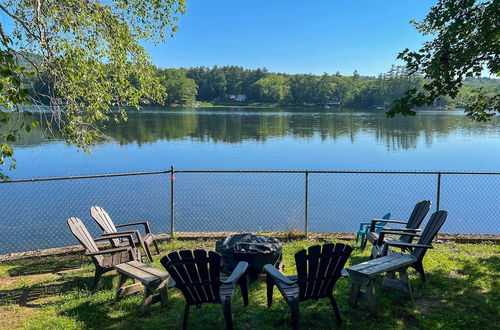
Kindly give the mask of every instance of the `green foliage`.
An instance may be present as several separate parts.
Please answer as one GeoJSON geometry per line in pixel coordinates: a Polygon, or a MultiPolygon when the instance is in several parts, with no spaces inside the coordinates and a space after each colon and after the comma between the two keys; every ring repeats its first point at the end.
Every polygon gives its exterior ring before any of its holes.
{"type": "MultiPolygon", "coordinates": [[[[396,101],[394,107],[388,112],[388,116],[393,116],[398,113],[405,115],[414,115],[413,107],[432,104],[439,96],[448,96],[454,99],[458,96],[465,77],[478,77],[485,71],[494,76],[500,76],[500,1],[446,0],[440,0],[430,11],[421,23],[413,22],[417,30],[423,34],[434,36],[433,40],[425,42],[420,50],[416,51],[405,50],[399,54],[398,58],[406,61],[406,67],[410,74],[420,74],[425,78],[425,82],[421,88],[413,88],[408,90],[405,95],[396,101]]],[[[485,90],[476,89],[472,91],[466,105],[466,113],[472,120],[481,121],[486,121],[500,111],[499,93],[489,93],[485,90]]]]}
{"type": "Polygon", "coordinates": [[[285,99],[290,89],[287,78],[284,75],[270,74],[265,77],[260,79],[254,83],[254,85],[258,91],[261,100],[265,102],[280,102],[285,99]]]}
{"type": "Polygon", "coordinates": [[[196,101],[196,97],[198,90],[198,86],[193,79],[186,77],[186,71],[182,69],[165,69],[158,72],[159,75],[163,76],[162,84],[165,88],[166,94],[166,103],[170,104],[189,105],[196,101]]]}
{"type": "MultiPolygon", "coordinates": [[[[4,109],[8,109],[27,102],[28,91],[23,87],[22,80],[22,67],[15,62],[14,57],[9,50],[11,45],[11,39],[4,35],[3,31],[0,26],[0,107],[4,109]]],[[[11,127],[7,130],[0,133],[0,166],[5,164],[7,160],[10,160],[9,168],[16,168],[16,162],[13,157],[14,151],[10,143],[16,140],[20,130],[24,127],[29,132],[32,126],[22,124],[16,127],[11,127]]],[[[8,123],[11,117],[10,114],[0,109],[0,125],[4,125],[8,123]]],[[[0,172],[0,180],[8,178],[0,172]]]]}
{"type": "MultiPolygon", "coordinates": [[[[73,143],[84,149],[95,142],[103,123],[111,119],[119,120],[126,119],[125,107],[139,108],[141,104],[154,102],[163,103],[165,89],[156,73],[148,55],[138,41],[145,40],[162,41],[177,30],[176,22],[186,8],[185,0],[149,0],[77,1],[69,0],[47,1],[11,0],[0,3],[0,9],[15,27],[12,36],[6,36],[0,24],[0,33],[4,49],[0,53],[0,82],[2,88],[10,88],[1,92],[0,103],[12,110],[12,106],[23,102],[27,99],[33,104],[48,104],[52,114],[48,116],[69,143],[73,143]],[[32,82],[19,68],[15,61],[26,63],[26,73],[35,74],[35,82],[31,87],[29,95],[21,85],[21,81],[32,82]]],[[[5,145],[5,155],[11,154],[11,148],[5,145]]]]}

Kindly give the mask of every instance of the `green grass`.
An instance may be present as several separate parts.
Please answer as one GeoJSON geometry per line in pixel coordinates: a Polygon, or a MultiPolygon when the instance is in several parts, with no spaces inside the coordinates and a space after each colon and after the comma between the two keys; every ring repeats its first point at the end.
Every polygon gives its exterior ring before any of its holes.
{"type": "MultiPolygon", "coordinates": [[[[93,266],[88,258],[81,256],[65,256],[6,262],[0,264],[0,328],[56,329],[105,328],[115,329],[180,328],[184,301],[179,291],[175,289],[170,291],[168,307],[161,309],[158,304],[154,305],[150,316],[142,318],[138,316],[142,294],[130,295],[118,303],[113,302],[116,279],[113,271],[104,276],[97,292],[90,291],[93,273],[93,266]]],[[[380,283],[377,283],[377,294],[379,298],[380,312],[378,317],[370,316],[361,304],[358,310],[348,306],[347,299],[351,284],[348,279],[340,279],[335,289],[335,293],[344,321],[343,328],[398,329],[450,329],[465,328],[472,329],[499,328],[500,284],[500,246],[491,244],[472,245],[448,243],[438,244],[426,256],[424,265],[428,275],[428,283],[423,285],[414,271],[410,275],[415,301],[411,302],[398,292],[380,290],[380,283]]],[[[233,301],[234,325],[236,329],[288,329],[290,325],[290,314],[287,306],[276,289],[274,296],[274,306],[266,308],[265,283],[259,281],[250,284],[250,305],[244,308],[239,291],[233,301]]],[[[300,303],[301,328],[329,329],[335,327],[333,313],[327,299],[300,303]]],[[[200,309],[192,308],[189,321],[191,329],[218,329],[224,326],[220,305],[204,305],[200,309]]],[[[293,253],[319,242],[312,240],[299,240],[284,244],[285,274],[295,273],[293,253]]],[[[212,248],[215,241],[176,241],[162,245],[162,255],[169,251],[187,248],[212,248]]],[[[368,260],[368,251],[355,250],[350,259],[350,265],[368,260]]],[[[155,256],[154,266],[160,268],[159,256],[155,256]]]]}

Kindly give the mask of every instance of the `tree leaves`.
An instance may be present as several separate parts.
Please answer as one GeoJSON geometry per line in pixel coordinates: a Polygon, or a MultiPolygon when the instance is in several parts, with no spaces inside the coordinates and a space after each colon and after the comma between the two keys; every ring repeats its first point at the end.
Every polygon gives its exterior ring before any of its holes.
{"type": "MultiPolygon", "coordinates": [[[[152,101],[162,104],[165,89],[158,77],[147,53],[140,44],[141,40],[163,41],[167,35],[172,35],[177,28],[176,22],[186,9],[186,0],[122,0],[104,1],[94,0],[82,1],[66,0],[26,1],[8,0],[0,3],[0,8],[15,27],[11,36],[6,35],[0,23],[0,36],[4,50],[0,49],[0,104],[10,109],[29,100],[33,104],[49,104],[50,122],[55,124],[67,141],[85,149],[92,145],[100,134],[100,127],[111,118],[126,121],[125,108],[137,108],[152,101]],[[39,93],[29,93],[22,87],[23,79],[28,82],[27,75],[16,63],[22,59],[29,63],[30,72],[37,76],[36,88],[39,93]],[[136,83],[131,84],[131,76],[136,83]]],[[[39,123],[34,121],[29,125],[24,125],[24,130],[28,132],[39,123]]],[[[3,139],[11,143],[13,135],[3,139]]]]}
{"type": "MultiPolygon", "coordinates": [[[[397,101],[387,113],[389,117],[397,114],[414,115],[413,108],[427,104],[431,104],[440,96],[456,97],[465,77],[480,77],[484,71],[489,71],[489,75],[496,76],[500,74],[500,1],[448,0],[440,0],[436,6],[432,7],[425,19],[421,23],[413,22],[417,30],[425,35],[435,35],[434,39],[423,44],[422,48],[418,51],[403,50],[397,57],[406,62],[406,68],[411,73],[420,74],[426,79],[422,89],[409,91],[405,96],[397,101]]],[[[485,91],[478,90],[473,92],[466,107],[467,116],[473,120],[484,121],[489,119],[500,111],[498,100],[499,96],[498,91],[494,94],[485,91]]]]}

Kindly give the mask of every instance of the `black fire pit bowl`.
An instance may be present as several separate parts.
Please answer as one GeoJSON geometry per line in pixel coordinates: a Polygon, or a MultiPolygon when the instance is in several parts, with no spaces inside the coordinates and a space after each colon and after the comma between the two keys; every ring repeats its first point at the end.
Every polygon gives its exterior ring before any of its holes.
{"type": "Polygon", "coordinates": [[[277,267],[281,264],[282,258],[282,244],[274,237],[246,233],[231,235],[216,242],[216,250],[222,257],[222,261],[228,273],[231,273],[240,261],[246,261],[249,265],[247,272],[251,279],[257,279],[258,275],[262,272],[263,266],[267,264],[271,264],[277,267]]]}

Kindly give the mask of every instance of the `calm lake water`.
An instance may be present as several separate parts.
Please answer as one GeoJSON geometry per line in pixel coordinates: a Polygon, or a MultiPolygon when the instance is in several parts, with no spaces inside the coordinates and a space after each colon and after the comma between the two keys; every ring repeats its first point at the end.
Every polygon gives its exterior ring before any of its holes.
{"type": "Polygon", "coordinates": [[[173,165],[179,169],[311,169],[384,170],[443,170],[496,171],[500,169],[500,117],[488,123],[471,123],[461,111],[419,111],[417,116],[387,119],[383,111],[332,111],[305,109],[283,110],[228,109],[180,111],[146,109],[141,112],[130,112],[128,121],[120,124],[109,123],[104,132],[110,139],[95,146],[91,154],[79,151],[56,138],[51,140],[44,137],[40,129],[18,142],[15,156],[18,161],[18,169],[6,173],[13,178],[40,177],[165,169],[173,165]]]}
{"type": "MultiPolygon", "coordinates": [[[[120,124],[110,123],[104,131],[108,138],[94,147],[91,154],[79,151],[56,137],[49,139],[40,128],[17,142],[15,153],[19,168],[7,173],[12,179],[40,177],[162,170],[174,165],[177,170],[217,169],[367,170],[500,171],[500,118],[487,123],[473,123],[460,111],[420,111],[416,117],[387,119],[383,111],[330,111],[306,109],[286,110],[219,109],[165,110],[146,109],[141,112],[130,112],[128,121],[120,124]]],[[[155,233],[165,233],[170,231],[170,175],[155,175],[63,181],[0,184],[0,197],[3,202],[0,217],[0,253],[50,248],[76,244],[64,221],[72,215],[82,218],[93,235],[99,235],[99,229],[90,218],[88,209],[92,205],[100,205],[107,209],[116,223],[149,220],[155,233]]],[[[304,230],[304,174],[212,174],[176,173],[175,178],[175,231],[277,231],[304,230]]],[[[437,175],[339,174],[309,174],[308,228],[312,232],[355,232],[360,222],[391,212],[393,219],[407,219],[415,203],[426,198],[433,201],[432,213],[436,208],[437,175]]],[[[450,211],[443,233],[500,233],[500,175],[442,175],[440,208],[450,211]]]]}

